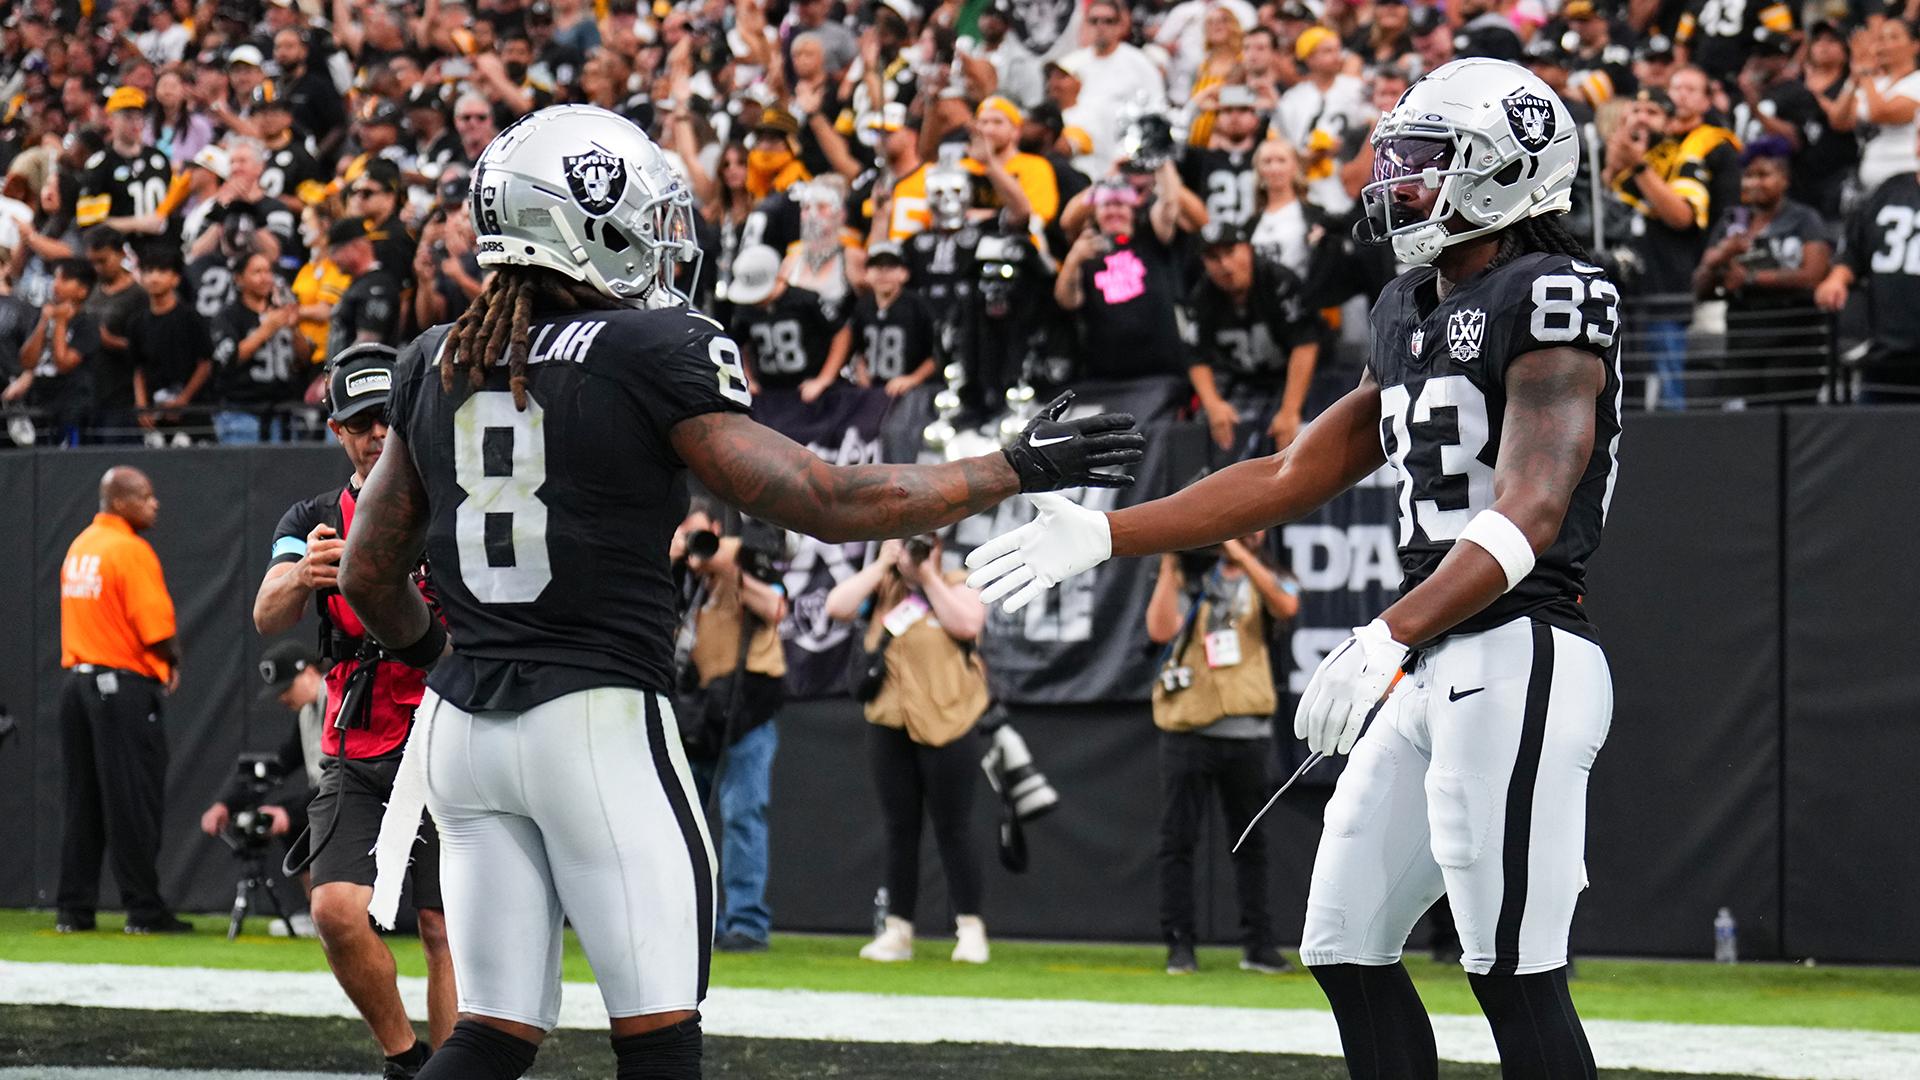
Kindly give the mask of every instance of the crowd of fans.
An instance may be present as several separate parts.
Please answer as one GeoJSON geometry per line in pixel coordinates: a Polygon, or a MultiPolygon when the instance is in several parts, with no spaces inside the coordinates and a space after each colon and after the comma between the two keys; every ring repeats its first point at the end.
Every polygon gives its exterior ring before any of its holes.
{"type": "Polygon", "coordinates": [[[1614,275],[1630,305],[1629,366],[1644,364],[1649,405],[1806,400],[1832,392],[1830,312],[1850,307],[1876,384],[1913,383],[1915,215],[1920,209],[1920,45],[1906,9],[1728,0],[1463,0],[1435,6],[1403,0],[951,0],[927,9],[906,0],[166,0],[21,0],[0,30],[0,278],[0,388],[13,444],[245,442],[320,436],[320,364],[357,340],[397,342],[456,315],[483,286],[466,199],[468,166],[496,133],[523,113],[556,102],[589,102],[629,116],[669,150],[699,202],[705,261],[694,295],[741,342],[756,389],[814,400],[843,379],[898,395],[947,381],[956,420],[991,417],[1010,386],[1163,376],[1188,383],[1191,408],[1225,449],[1242,425],[1282,445],[1300,428],[1313,369],[1364,338],[1364,304],[1395,271],[1389,253],[1349,238],[1356,195],[1371,173],[1370,126],[1414,78],[1460,55],[1522,61],[1566,101],[1585,145],[1569,226],[1614,275]],[[1702,331],[1724,345],[1706,360],[1702,331]]]}

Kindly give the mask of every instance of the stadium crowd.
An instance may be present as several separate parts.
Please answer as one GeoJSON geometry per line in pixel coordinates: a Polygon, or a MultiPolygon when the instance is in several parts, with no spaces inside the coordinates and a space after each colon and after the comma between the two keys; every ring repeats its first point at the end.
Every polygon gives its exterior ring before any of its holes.
{"type": "Polygon", "coordinates": [[[1009,387],[1160,375],[1188,380],[1191,408],[1226,449],[1243,422],[1283,445],[1301,427],[1312,373],[1362,342],[1364,304],[1395,271],[1386,249],[1355,244],[1350,219],[1371,169],[1370,124],[1421,73],[1462,54],[1523,60],[1567,101],[1586,146],[1569,225],[1624,288],[1630,376],[1641,367],[1649,407],[1804,400],[1837,393],[1833,323],[1864,340],[1868,394],[1915,383],[1920,47],[1907,9],[1755,2],[1464,0],[1443,7],[1397,0],[951,1],[924,10],[912,0],[656,0],[421,0],[22,0],[0,32],[0,280],[0,385],[12,445],[322,438],[322,363],[355,341],[397,342],[456,315],[483,286],[466,194],[468,162],[518,115],[553,102],[591,102],[632,117],[672,153],[699,203],[704,261],[695,297],[741,341],[755,388],[812,402],[841,379],[899,394],[951,381],[943,412],[959,422],[993,415],[1009,387]]]}

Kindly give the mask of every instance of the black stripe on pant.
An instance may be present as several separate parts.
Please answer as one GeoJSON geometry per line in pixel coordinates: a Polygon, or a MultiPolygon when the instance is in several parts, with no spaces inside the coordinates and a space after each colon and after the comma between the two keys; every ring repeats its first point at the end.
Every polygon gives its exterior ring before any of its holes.
{"type": "Polygon", "coordinates": [[[708,991],[714,933],[713,920],[714,903],[712,870],[705,841],[686,791],[674,766],[665,741],[665,730],[658,694],[648,692],[646,696],[646,715],[647,737],[658,780],[670,804],[688,850],[696,893],[699,950],[698,997],[704,1000],[708,991]]]}
{"type": "Polygon", "coordinates": [[[887,847],[885,876],[890,914],[911,921],[915,920],[920,876],[920,845],[923,812],[931,824],[954,915],[980,915],[983,902],[983,872],[972,823],[975,794],[982,780],[978,736],[971,730],[945,746],[931,747],[915,743],[905,730],[868,724],[869,762],[881,808],[887,847]]]}
{"type": "Polygon", "coordinates": [[[60,714],[65,780],[65,825],[57,906],[63,912],[92,914],[98,906],[102,857],[108,853],[130,922],[157,922],[169,913],[160,896],[156,859],[160,847],[164,789],[169,754],[161,720],[161,688],[155,681],[125,672],[84,674],[72,672],[62,692],[60,714]],[[101,694],[98,680],[106,676],[116,685],[112,694],[101,694]]]}
{"type": "Polygon", "coordinates": [[[1505,809],[1503,852],[1503,893],[1495,931],[1495,958],[1488,975],[1515,975],[1520,958],[1522,924],[1527,900],[1531,827],[1537,777],[1543,745],[1553,672],[1554,643],[1552,626],[1536,620],[1532,624],[1533,655],[1524,705],[1522,727],[1515,761],[1509,780],[1505,809]]]}

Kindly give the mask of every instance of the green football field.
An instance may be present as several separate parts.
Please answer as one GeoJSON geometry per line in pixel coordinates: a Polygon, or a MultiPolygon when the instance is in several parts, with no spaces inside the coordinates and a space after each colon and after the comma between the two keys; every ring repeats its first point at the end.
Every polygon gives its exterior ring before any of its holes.
{"type": "MultiPolygon", "coordinates": [[[[949,941],[923,937],[916,961],[879,966],[856,958],[862,938],[777,934],[770,952],[744,955],[715,954],[712,982],[719,986],[967,997],[1061,999],[1126,1003],[1322,1009],[1325,1001],[1309,975],[1261,976],[1240,972],[1234,949],[1202,949],[1199,974],[1174,978],[1163,973],[1164,952],[1145,946],[994,941],[993,962],[980,968],[948,962],[949,941]]],[[[1920,969],[1580,959],[1573,993],[1583,1016],[1595,1018],[1920,1032],[1920,969]]],[[[317,941],[266,937],[264,921],[252,921],[240,941],[224,941],[224,920],[201,917],[196,935],[168,938],[123,936],[115,915],[103,915],[98,933],[64,936],[51,932],[52,914],[0,910],[0,960],[308,971],[327,970],[317,941]]],[[[1478,1010],[1461,969],[1411,954],[1407,961],[1426,1004],[1435,1013],[1476,1014],[1478,1010]]],[[[426,974],[416,943],[398,937],[392,941],[401,974],[426,974]]],[[[591,969],[569,931],[564,976],[568,981],[591,981],[591,969]]]]}

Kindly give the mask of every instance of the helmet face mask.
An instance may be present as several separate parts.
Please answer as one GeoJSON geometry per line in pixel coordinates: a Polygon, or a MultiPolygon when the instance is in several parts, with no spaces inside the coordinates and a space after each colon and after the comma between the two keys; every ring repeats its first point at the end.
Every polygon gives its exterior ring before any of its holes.
{"type": "Polygon", "coordinates": [[[482,266],[529,266],[550,269],[615,301],[647,307],[671,307],[690,302],[675,280],[682,264],[693,264],[696,279],[700,260],[691,192],[660,149],[636,126],[613,112],[589,106],[569,105],[549,107],[522,118],[493,139],[474,166],[469,200],[477,238],[477,259],[482,266]]]}
{"type": "Polygon", "coordinates": [[[1400,261],[1418,265],[1430,264],[1447,247],[1491,233],[1526,218],[1569,209],[1580,139],[1566,107],[1538,77],[1518,65],[1475,57],[1446,64],[1415,83],[1376,127],[1371,141],[1375,152],[1374,173],[1361,193],[1363,214],[1355,235],[1368,242],[1391,242],[1400,261]]]}

